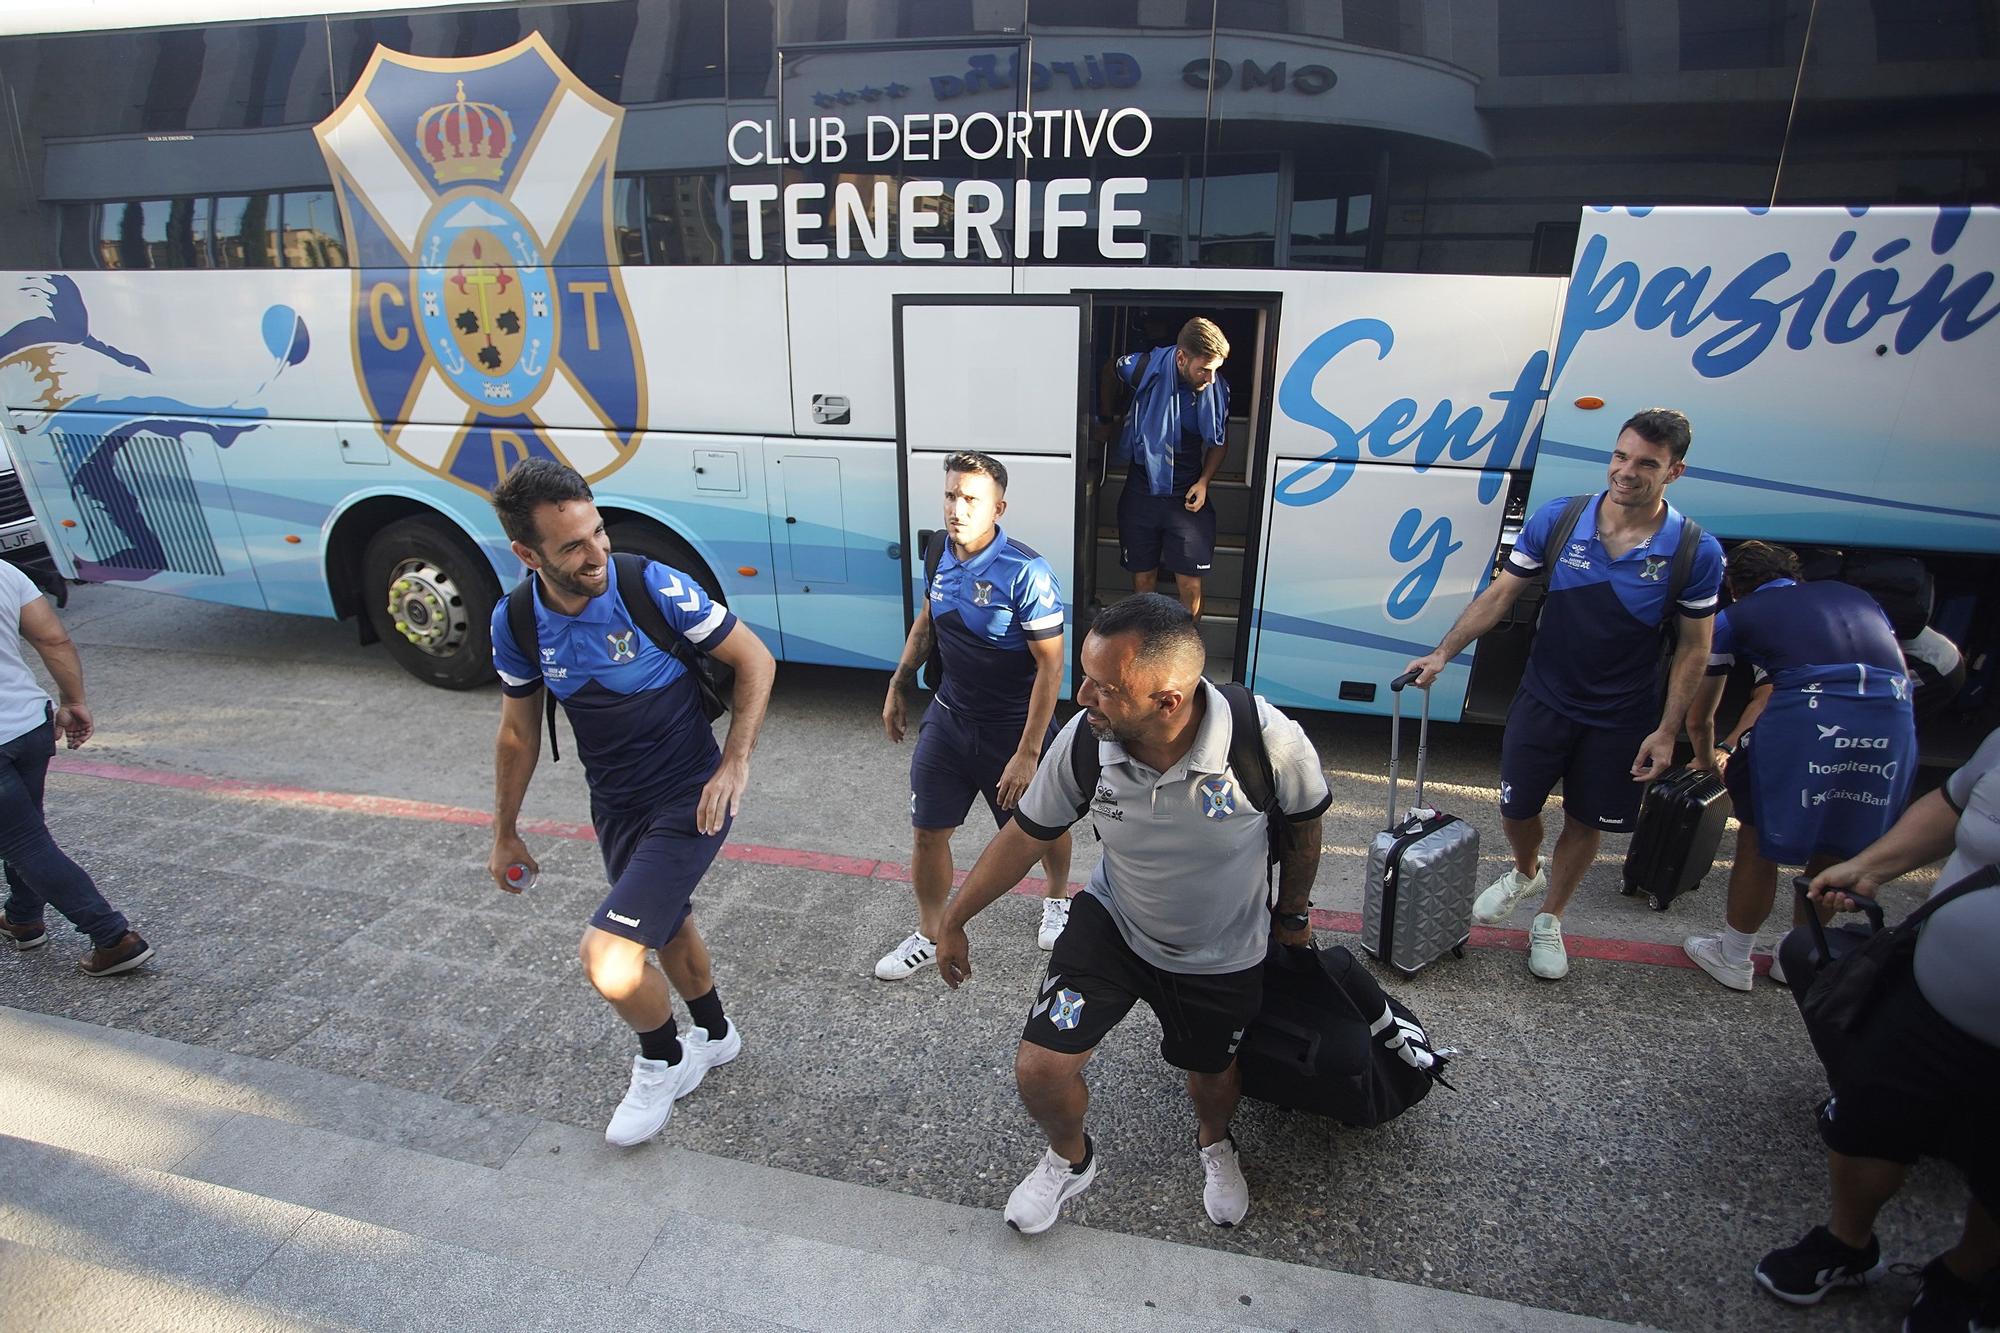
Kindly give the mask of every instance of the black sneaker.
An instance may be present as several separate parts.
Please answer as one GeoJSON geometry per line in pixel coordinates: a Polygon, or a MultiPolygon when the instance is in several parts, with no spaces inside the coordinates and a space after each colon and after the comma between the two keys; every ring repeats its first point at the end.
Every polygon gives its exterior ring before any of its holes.
{"type": "Polygon", "coordinates": [[[1965,1333],[1973,1324],[1979,1293],[1977,1288],[1952,1272],[1940,1256],[1926,1264],[1919,1275],[1920,1289],[1901,1326],[1903,1333],[1965,1333]]]}
{"type": "Polygon", "coordinates": [[[1877,1239],[1871,1236],[1867,1246],[1858,1250],[1839,1241],[1825,1226],[1817,1226],[1796,1244],[1767,1253],[1755,1267],[1756,1282],[1776,1298],[1799,1306],[1817,1305],[1829,1290],[1837,1287],[1864,1286],[1876,1280],[1886,1269],[1877,1239]]]}

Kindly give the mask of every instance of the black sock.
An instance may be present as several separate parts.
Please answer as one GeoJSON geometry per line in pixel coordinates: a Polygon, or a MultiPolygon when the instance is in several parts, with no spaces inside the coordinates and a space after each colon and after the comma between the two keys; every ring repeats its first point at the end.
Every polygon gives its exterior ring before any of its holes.
{"type": "Polygon", "coordinates": [[[676,1019],[670,1016],[664,1025],[652,1031],[638,1034],[643,1058],[677,1064],[682,1055],[681,1044],[677,1037],[676,1019]]]}
{"type": "Polygon", "coordinates": [[[1086,1152],[1082,1160],[1072,1165],[1071,1174],[1082,1174],[1090,1165],[1094,1152],[1094,1143],[1086,1132],[1085,1137],[1086,1152]]]}
{"type": "Polygon", "coordinates": [[[704,995],[687,1001],[692,1023],[705,1029],[710,1040],[719,1041],[727,1034],[728,1026],[717,989],[713,987],[704,995]]]}

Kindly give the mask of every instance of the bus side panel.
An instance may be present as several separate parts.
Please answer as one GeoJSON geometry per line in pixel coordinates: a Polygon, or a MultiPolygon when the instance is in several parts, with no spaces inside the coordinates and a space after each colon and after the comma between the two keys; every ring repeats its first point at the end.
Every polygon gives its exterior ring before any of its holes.
{"type": "MultiPolygon", "coordinates": [[[[1411,658],[1426,654],[1491,575],[1511,469],[1526,465],[1541,418],[1548,362],[1547,339],[1562,285],[1557,280],[1368,274],[1290,276],[1280,335],[1268,485],[1268,526],[1259,581],[1255,685],[1275,703],[1386,714],[1387,684],[1411,658]]],[[[1434,689],[1433,712],[1442,721],[1460,717],[1471,659],[1462,655],[1434,689]]]]}
{"type": "MultiPolygon", "coordinates": [[[[1318,709],[1386,713],[1389,709],[1388,683],[1414,657],[1429,651],[1483,585],[1475,555],[1488,560],[1497,541],[1504,502],[1506,473],[1451,469],[1423,478],[1415,491],[1409,469],[1363,463],[1340,492],[1310,508],[1281,507],[1273,512],[1269,545],[1280,554],[1257,610],[1258,653],[1254,687],[1275,702],[1318,709]],[[1353,558],[1357,550],[1417,555],[1386,588],[1383,564],[1353,558]]],[[[1471,658],[1468,652],[1451,665],[1432,688],[1432,712],[1441,719],[1456,720],[1463,708],[1471,658]]]]}
{"type": "Polygon", "coordinates": [[[1600,488],[1619,424],[1639,408],[1664,404],[1687,412],[1694,430],[1688,472],[1669,490],[1669,500],[1722,537],[1968,552],[2000,551],[2000,467],[1995,466],[1993,374],[2000,361],[2000,329],[1991,277],[2000,266],[2000,210],[1883,209],[1858,214],[1845,209],[1587,211],[1557,342],[1559,361],[1535,476],[1532,503],[1600,488]]]}

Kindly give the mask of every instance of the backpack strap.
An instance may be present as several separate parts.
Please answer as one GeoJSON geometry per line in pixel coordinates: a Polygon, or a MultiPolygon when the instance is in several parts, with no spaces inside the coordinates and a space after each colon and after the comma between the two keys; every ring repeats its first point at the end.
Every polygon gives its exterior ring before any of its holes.
{"type": "Polygon", "coordinates": [[[617,569],[619,595],[629,618],[655,645],[673,656],[690,672],[696,669],[693,647],[682,634],[671,626],[645,582],[646,558],[635,554],[620,552],[613,554],[612,559],[617,569]]]}
{"type": "Polygon", "coordinates": [[[1594,493],[1569,497],[1552,529],[1544,552],[1542,576],[1551,582],[1555,560],[1568,545],[1584,511],[1597,498],[1594,493]]]}
{"type": "Polygon", "coordinates": [[[1268,812],[1275,800],[1275,776],[1263,738],[1261,721],[1253,695],[1247,688],[1235,681],[1218,686],[1229,707],[1232,723],[1229,763],[1253,808],[1261,812],[1268,812]]]}
{"type": "Polygon", "coordinates": [[[1076,732],[1072,739],[1069,752],[1069,763],[1071,774],[1080,794],[1077,806],[1077,818],[1081,819],[1087,814],[1101,771],[1101,756],[1097,739],[1085,720],[1076,724],[1076,732]]]}
{"type": "Polygon", "coordinates": [[[938,529],[933,534],[924,554],[923,562],[925,597],[936,576],[948,538],[948,532],[943,529],[938,529]]]}
{"type": "MultiPolygon", "coordinates": [[[[539,666],[539,636],[535,605],[534,581],[537,575],[530,573],[506,595],[506,619],[517,650],[531,663],[539,666]]],[[[543,681],[545,722],[548,730],[552,762],[560,762],[560,757],[555,720],[556,704],[553,693],[543,681]]]]}
{"type": "Polygon", "coordinates": [[[1251,806],[1267,817],[1267,866],[1276,866],[1294,837],[1294,830],[1284,811],[1276,807],[1275,775],[1264,739],[1262,724],[1253,694],[1244,686],[1233,681],[1218,686],[1229,707],[1232,724],[1228,763],[1251,806]]]}
{"type": "Polygon", "coordinates": [[[1670,616],[1680,602],[1691,579],[1692,567],[1705,531],[1698,522],[1684,515],[1680,539],[1669,574],[1668,591],[1668,603],[1670,616]]]}

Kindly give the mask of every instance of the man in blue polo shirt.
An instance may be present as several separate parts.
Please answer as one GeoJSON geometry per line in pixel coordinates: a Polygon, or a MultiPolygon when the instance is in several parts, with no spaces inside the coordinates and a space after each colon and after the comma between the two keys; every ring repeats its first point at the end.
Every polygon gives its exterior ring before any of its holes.
{"type": "MultiPolygon", "coordinates": [[[[912,876],[919,912],[919,928],[875,964],[877,978],[898,981],[935,962],[937,933],[954,875],[950,841],[977,796],[983,796],[998,825],[1004,827],[1033,778],[1041,755],[1054,733],[1053,714],[1062,684],[1064,612],[1060,590],[1047,560],[1000,529],[1008,475],[1004,465],[986,454],[966,450],[945,460],[944,546],[883,703],[883,724],[890,741],[901,743],[906,729],[905,693],[935,649],[944,675],[922,724],[911,762],[912,876]]],[[[1038,941],[1043,950],[1053,949],[1069,918],[1067,883],[1072,844],[1066,831],[1041,856],[1048,883],[1038,941]]]]}
{"type": "Polygon", "coordinates": [[[1183,326],[1175,344],[1125,356],[1115,362],[1116,375],[1132,393],[1113,459],[1130,461],[1118,508],[1121,564],[1132,574],[1135,592],[1153,592],[1162,567],[1174,576],[1178,598],[1195,617],[1200,615],[1203,577],[1211,567],[1216,539],[1216,514],[1207,492],[1226,455],[1229,387],[1219,374],[1230,347],[1216,323],[1197,316],[1183,326]]]}
{"type": "MultiPolygon", "coordinates": [[[[1582,506],[1561,550],[1548,549],[1571,500],[1554,500],[1529,517],[1503,570],[1465,610],[1434,652],[1409,664],[1426,687],[1460,651],[1489,629],[1547,567],[1550,582],[1530,658],[1505,725],[1501,766],[1501,814],[1515,865],[1475,900],[1474,920],[1495,925],[1533,892],[1546,894],[1530,928],[1529,968],[1538,978],[1559,979],[1569,970],[1559,918],[1595,856],[1602,831],[1630,832],[1635,825],[1644,783],[1664,774],[1706,664],[1723,570],[1721,546],[1704,532],[1687,561],[1685,585],[1671,592],[1686,521],[1663,497],[1666,486],[1683,474],[1692,431],[1681,413],[1657,407],[1634,414],[1619,430],[1608,469],[1609,489],[1582,506]],[[1558,781],[1564,790],[1564,821],[1547,873],[1541,865],[1542,807],[1558,781]],[[1662,698],[1662,632],[1671,620],[1678,635],[1662,698]]],[[[1713,766],[1705,751],[1696,763],[1713,766]]]]}
{"type": "Polygon", "coordinates": [[[1683,947],[1696,963],[1724,986],[1747,992],[1753,985],[1752,946],[1775,901],[1778,865],[1802,866],[1809,876],[1858,854],[1890,829],[1908,801],[1917,758],[1911,683],[1891,622],[1870,593],[1834,580],[1802,582],[1798,557],[1785,547],[1752,540],[1734,547],[1728,558],[1728,581],[1736,602],[1717,617],[1707,678],[1690,708],[1688,730],[1697,750],[1721,754],[1739,830],[1728,889],[1725,929],[1719,934],[1689,937],[1683,947]],[[1714,746],[1714,716],[1728,673],[1739,659],[1753,665],[1756,686],[1734,730],[1735,745],[1714,746]]]}
{"type": "Polygon", "coordinates": [[[536,648],[516,642],[503,597],[490,625],[493,657],[505,691],[496,756],[496,804],[489,870],[500,889],[516,892],[507,871],[516,864],[539,870],[517,830],[518,814],[539,755],[544,687],[565,707],[591,793],[592,816],[611,888],[584,931],[578,950],[588,980],[637,1034],[639,1046],[627,1092],[608,1123],[606,1141],[621,1147],[643,1142],[665,1127],[676,1099],[692,1091],[709,1069],[733,1059],[742,1047],[736,1024],[725,1018],[705,943],[691,918],[690,895],[725,839],[746,787],[748,759],[765,712],[776,665],[760,640],[686,574],[651,561],[643,567],[646,594],[689,645],[735,669],[734,709],[726,744],[719,752],[695,681],[667,645],[653,643],[627,612],[604,525],[582,476],[551,460],[534,458],[513,469],[493,493],[492,502],[516,554],[532,572],[536,648]],[[677,1031],[668,984],[688,1005],[692,1026],[684,1036],[677,1031]],[[656,950],[661,969],[648,966],[647,951],[656,950]]]}

